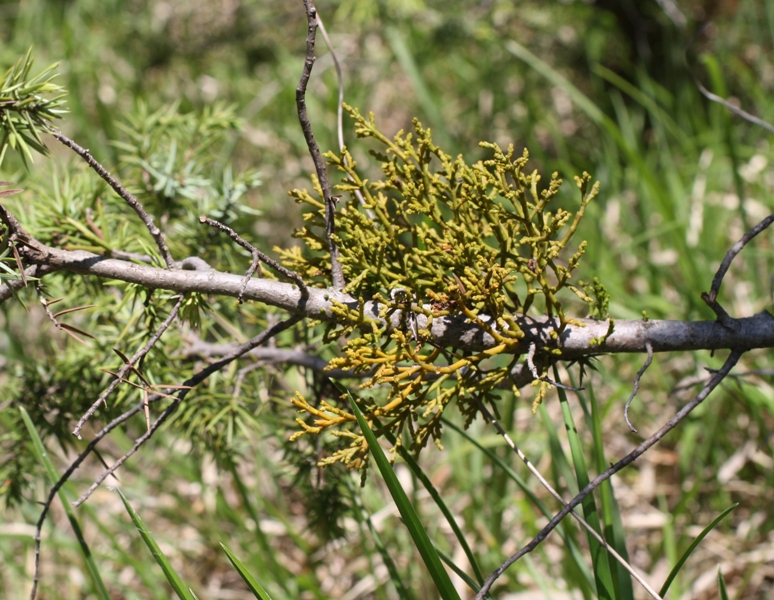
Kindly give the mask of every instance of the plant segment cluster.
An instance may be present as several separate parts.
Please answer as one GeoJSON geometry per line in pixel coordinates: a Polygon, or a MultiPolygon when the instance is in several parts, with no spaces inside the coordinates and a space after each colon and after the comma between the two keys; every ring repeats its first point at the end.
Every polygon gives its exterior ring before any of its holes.
{"type": "MultiPolygon", "coordinates": [[[[329,328],[329,338],[347,336],[342,354],[328,366],[367,376],[362,388],[388,388],[386,397],[377,390],[361,407],[376,431],[402,443],[405,434],[413,451],[418,453],[431,438],[440,446],[441,414],[454,399],[469,424],[485,403],[495,410],[496,390],[509,387],[519,394],[509,375],[520,357],[524,334],[517,321],[528,314],[543,314],[556,319],[558,333],[573,320],[567,316],[559,293],[565,288],[589,305],[592,314],[602,316],[607,298],[599,285],[570,282],[584,252],[585,241],[573,249],[569,245],[586,208],[599,191],[587,173],[575,178],[582,198],[575,213],[552,205],[562,182],[555,173],[545,187],[538,172],[527,170],[528,152],[516,157],[512,146],[505,152],[496,144],[482,143],[492,157],[469,166],[462,156],[452,157],[433,143],[431,131],[415,120],[412,133],[399,132],[391,139],[378,130],[372,114],[366,117],[348,106],[358,137],[375,139],[381,149],[373,153],[384,175],[378,180],[363,179],[349,150],[325,156],[344,176],[336,190],[351,197],[337,210],[335,238],[347,283],[346,291],[358,299],[360,311],[336,303],[338,324],[329,328]],[[461,352],[434,344],[430,330],[435,318],[460,315],[496,339],[497,346],[482,352],[461,352]],[[381,306],[380,320],[369,318],[362,309],[369,300],[381,306]],[[401,327],[390,326],[394,314],[400,315],[401,327]]],[[[294,199],[315,209],[306,214],[307,225],[296,233],[311,253],[296,249],[281,251],[286,265],[322,287],[330,280],[331,266],[326,247],[322,193],[317,185],[316,196],[305,190],[292,190],[294,199]]],[[[351,468],[365,468],[369,448],[361,435],[340,426],[356,421],[353,413],[324,401],[313,405],[298,393],[291,401],[307,418],[297,420],[302,429],[293,438],[330,430],[337,436],[349,438],[352,444],[321,461],[323,465],[342,461],[351,468]]],[[[536,407],[550,386],[545,376],[550,360],[543,360],[535,367],[536,407]]]]}

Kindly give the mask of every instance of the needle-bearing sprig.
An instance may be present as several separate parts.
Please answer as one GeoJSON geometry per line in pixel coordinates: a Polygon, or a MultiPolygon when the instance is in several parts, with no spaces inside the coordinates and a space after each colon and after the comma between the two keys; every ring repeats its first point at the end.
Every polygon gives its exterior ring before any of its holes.
{"type": "MultiPolygon", "coordinates": [[[[398,132],[391,140],[377,129],[372,115],[365,117],[348,106],[359,138],[374,138],[383,149],[372,153],[382,167],[383,177],[375,182],[363,179],[349,150],[325,155],[330,164],[346,175],[336,189],[352,199],[337,210],[335,238],[349,294],[359,299],[360,311],[336,304],[340,324],[330,328],[329,337],[348,337],[342,356],[331,361],[329,367],[368,374],[362,388],[389,386],[386,399],[369,399],[362,410],[378,433],[391,432],[399,445],[407,434],[411,449],[417,454],[431,438],[440,446],[441,416],[446,406],[454,399],[469,423],[480,410],[479,402],[492,403],[495,389],[508,387],[511,370],[519,359],[515,349],[524,335],[515,320],[529,312],[557,318],[560,330],[569,323],[558,292],[568,288],[598,315],[607,294],[590,294],[570,281],[587,244],[582,241],[574,252],[568,247],[589,202],[599,193],[587,172],[575,179],[582,198],[576,213],[550,206],[562,183],[556,172],[543,190],[538,172],[526,172],[528,153],[515,158],[512,145],[506,153],[495,143],[480,144],[492,152],[492,158],[471,165],[447,154],[432,142],[431,132],[415,120],[413,133],[398,132]],[[464,352],[435,345],[429,332],[434,318],[463,315],[493,337],[498,345],[483,352],[464,352]],[[371,299],[382,306],[382,318],[401,310],[404,325],[398,329],[364,317],[362,306],[371,299]],[[424,314],[426,325],[419,329],[416,316],[424,314]]],[[[293,198],[315,209],[305,215],[306,226],[294,234],[305,242],[307,253],[297,249],[282,252],[286,265],[319,285],[328,285],[331,269],[324,233],[325,208],[317,185],[317,198],[305,190],[292,190],[293,198]]],[[[361,435],[341,427],[356,419],[349,411],[326,402],[313,406],[299,393],[291,401],[312,420],[296,419],[302,429],[292,439],[330,429],[335,435],[352,439],[350,446],[322,460],[323,465],[342,461],[351,468],[365,468],[368,448],[361,435]]],[[[540,387],[535,406],[542,400],[550,384],[536,379],[540,387]]],[[[541,378],[551,362],[543,359],[541,378]]]]}

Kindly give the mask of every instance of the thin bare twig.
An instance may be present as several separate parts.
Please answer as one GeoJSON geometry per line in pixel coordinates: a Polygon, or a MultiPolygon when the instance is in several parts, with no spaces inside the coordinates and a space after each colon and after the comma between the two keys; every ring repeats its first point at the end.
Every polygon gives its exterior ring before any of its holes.
{"type": "Polygon", "coordinates": [[[489,591],[494,583],[505,570],[526,554],[534,550],[580,502],[602,483],[633,462],[640,456],[659,441],[702,402],[721,382],[736,364],[747,348],[738,348],[731,351],[723,366],[712,378],[695,398],[674,415],[666,424],[622,459],[610,467],[584,487],[561,511],[557,513],[545,527],[526,545],[500,565],[489,577],[476,595],[476,600],[482,600],[489,591]]]}
{"type": "Polygon", "coordinates": [[[726,254],[712,281],[711,289],[709,293],[703,293],[702,297],[711,307],[716,304],[716,299],[724,277],[734,259],[750,241],[774,223],[774,213],[765,218],[754,227],[745,233],[740,240],[731,247],[726,254]]]}
{"type": "Polygon", "coordinates": [[[296,100],[298,116],[308,149],[314,163],[319,182],[323,192],[325,207],[326,235],[331,261],[332,286],[339,291],[346,287],[338,249],[332,236],[335,232],[335,201],[332,194],[325,163],[313,133],[312,127],[308,117],[305,98],[307,86],[315,60],[315,40],[318,23],[317,18],[317,12],[312,0],[304,0],[308,23],[308,31],[306,43],[306,54],[303,71],[298,85],[296,89],[296,100]]]}
{"type": "Polygon", "coordinates": [[[116,376],[110,383],[106,389],[78,421],[72,433],[79,439],[81,439],[81,430],[90,417],[95,413],[100,404],[104,403],[107,407],[106,399],[112,392],[134,368],[137,362],[149,352],[176,318],[184,300],[184,295],[180,295],[176,303],[168,316],[144,346],[130,358],[125,363],[116,374],[116,376]]]}
{"type": "Polygon", "coordinates": [[[343,122],[343,112],[344,90],[342,69],[322,19],[319,13],[317,13],[317,23],[326,45],[332,58],[337,76],[338,88],[337,121],[337,134],[339,149],[343,150],[344,145],[343,122]]]}
{"type": "Polygon", "coordinates": [[[651,342],[646,342],[647,358],[645,362],[634,379],[633,390],[625,405],[624,414],[626,423],[632,432],[637,433],[637,429],[631,424],[628,414],[629,409],[632,402],[639,390],[640,385],[640,381],[645,372],[651,364],[653,359],[653,348],[651,342]]]}
{"type": "MultiPolygon", "coordinates": [[[[142,446],[177,408],[191,389],[212,373],[221,369],[234,360],[258,346],[264,343],[300,320],[300,317],[294,316],[267,329],[253,339],[239,347],[239,353],[223,359],[206,368],[180,386],[182,389],[178,392],[175,400],[162,413],[144,434],[138,438],[132,448],[101,474],[89,488],[77,501],[73,502],[73,506],[77,507],[87,500],[102,482],[116,470],[142,446]]],[[[148,402],[152,401],[150,396],[148,402]]]]}
{"type": "Polygon", "coordinates": [[[175,263],[168,248],[163,234],[137,198],[122,186],[91,154],[89,150],[82,147],[56,129],[52,127],[50,132],[57,140],[80,156],[136,213],[143,222],[154,240],[168,269],[175,269],[175,263]]]}
{"type": "Polygon", "coordinates": [[[253,259],[250,267],[246,273],[237,299],[240,304],[242,303],[245,290],[253,274],[257,270],[259,276],[262,274],[260,266],[260,261],[265,263],[275,270],[296,282],[304,296],[308,297],[308,289],[302,277],[297,273],[286,268],[276,261],[272,259],[245,240],[231,228],[220,222],[202,215],[199,218],[200,223],[214,227],[224,232],[239,245],[248,250],[251,254],[253,259]]]}
{"type": "MultiPolygon", "coordinates": [[[[509,435],[502,427],[499,422],[486,407],[479,399],[478,405],[485,418],[494,426],[498,433],[541,484],[562,506],[568,505],[561,496],[542,475],[515,443],[509,435]]],[[[651,587],[615,549],[610,546],[604,538],[587,523],[585,519],[572,509],[569,514],[576,519],[583,528],[602,545],[609,554],[614,557],[653,598],[661,600],[661,596],[651,587]]]]}
{"type": "MultiPolygon", "coordinates": [[[[688,65],[688,69],[695,84],[701,93],[708,99],[721,105],[728,110],[748,121],[763,128],[770,133],[774,133],[774,126],[756,116],[751,114],[732,104],[725,99],[709,91],[702,83],[694,71],[688,65]]],[[[709,22],[696,33],[687,44],[685,50],[687,55],[687,51],[693,44],[713,23],[709,22]]],[[[686,64],[689,63],[686,56],[686,64]]]]}
{"type": "MultiPolygon", "coordinates": [[[[40,553],[42,528],[56,494],[103,438],[108,435],[111,431],[144,409],[146,403],[153,403],[167,396],[159,393],[151,396],[136,405],[112,421],[96,434],[92,440],[68,467],[57,482],[52,487],[44,504],[43,509],[36,525],[36,531],[34,539],[34,568],[33,585],[29,596],[30,600],[35,600],[38,582],[40,578],[40,553]]],[[[195,374],[187,380],[179,388],[177,399],[164,413],[173,406],[177,407],[191,389],[203,382],[211,375],[293,325],[300,320],[300,316],[296,315],[265,330],[247,342],[240,345],[232,352],[218,361],[208,366],[195,374]]],[[[135,453],[137,448],[133,448],[128,455],[135,453]]],[[[115,465],[110,472],[105,477],[109,476],[115,469],[115,465]]],[[[142,436],[147,441],[148,432],[142,436]]],[[[168,418],[170,412],[163,417],[168,418]]],[[[126,460],[126,455],[122,462],[126,460]]]]}

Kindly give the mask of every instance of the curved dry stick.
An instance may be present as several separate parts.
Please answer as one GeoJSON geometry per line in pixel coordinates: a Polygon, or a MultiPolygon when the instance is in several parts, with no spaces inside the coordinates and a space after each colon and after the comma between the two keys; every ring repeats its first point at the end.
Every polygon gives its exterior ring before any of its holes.
{"type": "Polygon", "coordinates": [[[771,214],[760,222],[754,227],[748,231],[728,251],[725,256],[713,279],[710,292],[702,294],[702,298],[711,306],[716,303],[716,299],[723,279],[731,264],[734,259],[751,240],[774,223],[774,214],[771,214]]]}
{"type": "Polygon", "coordinates": [[[534,358],[537,350],[537,346],[534,342],[530,344],[526,357],[527,365],[534,380],[542,381],[550,385],[564,390],[577,392],[586,389],[583,387],[571,387],[552,380],[546,375],[542,376],[541,377],[534,363],[534,358]]]}
{"type": "Polygon", "coordinates": [[[496,580],[509,567],[526,554],[534,550],[572,510],[582,502],[585,497],[610,477],[630,464],[660,440],[691,412],[718,386],[748,348],[738,348],[731,351],[723,366],[712,378],[695,398],[674,415],[665,425],[622,459],[610,467],[584,487],[529,543],[505,561],[489,577],[476,595],[476,600],[483,600],[496,580]]]}
{"type": "Polygon", "coordinates": [[[337,121],[337,134],[339,149],[342,150],[344,146],[343,123],[343,108],[344,94],[343,75],[341,67],[326,29],[323,20],[317,12],[317,23],[326,45],[332,58],[337,76],[338,88],[337,121]]]}
{"type": "MultiPolygon", "coordinates": [[[[43,509],[36,525],[36,533],[34,537],[34,569],[33,584],[29,599],[34,600],[36,595],[38,582],[40,578],[40,553],[42,528],[49,510],[57,493],[104,437],[121,424],[142,410],[148,404],[168,396],[164,394],[154,394],[121,415],[117,417],[96,434],[94,438],[69,466],[59,479],[52,487],[44,504],[43,509]]],[[[215,372],[223,368],[246,353],[259,346],[300,320],[301,316],[294,316],[275,325],[242,344],[218,361],[200,371],[184,382],[185,387],[178,392],[178,397],[173,404],[177,406],[191,389],[202,382],[215,372]]],[[[130,456],[135,452],[136,447],[126,454],[130,456]]],[[[147,439],[149,431],[141,437],[147,439]]],[[[129,456],[124,455],[122,462],[129,456]]]]}
{"type": "Polygon", "coordinates": [[[317,12],[312,0],[304,0],[308,22],[308,32],[306,42],[306,54],[303,71],[298,85],[296,89],[296,100],[298,116],[308,149],[314,163],[319,182],[323,192],[325,207],[326,235],[331,261],[332,284],[334,289],[342,291],[345,286],[345,282],[338,249],[332,237],[335,231],[335,203],[332,194],[325,163],[313,133],[312,127],[308,117],[305,98],[308,81],[315,61],[314,55],[316,31],[318,25],[317,18],[317,12]]]}
{"type": "Polygon", "coordinates": [[[630,430],[634,433],[638,432],[636,428],[631,423],[628,416],[628,412],[631,404],[638,392],[640,385],[640,381],[645,372],[651,364],[653,359],[653,348],[651,342],[646,342],[647,358],[645,362],[634,379],[633,390],[625,405],[624,414],[625,420],[630,430]]]}
{"type": "Polygon", "coordinates": [[[701,36],[714,24],[710,21],[700,28],[693,37],[689,40],[684,49],[684,59],[689,72],[695,84],[701,93],[708,99],[719,104],[728,110],[748,121],[763,128],[769,132],[774,134],[774,126],[756,116],[751,114],[732,104],[723,98],[709,91],[701,82],[693,69],[691,69],[687,56],[687,52],[697,39],[701,36]]]}
{"type": "Polygon", "coordinates": [[[137,198],[122,186],[91,154],[89,150],[82,147],[56,129],[52,127],[50,132],[57,140],[80,156],[137,214],[143,222],[154,240],[168,269],[175,269],[175,263],[168,248],[163,234],[137,198]]]}

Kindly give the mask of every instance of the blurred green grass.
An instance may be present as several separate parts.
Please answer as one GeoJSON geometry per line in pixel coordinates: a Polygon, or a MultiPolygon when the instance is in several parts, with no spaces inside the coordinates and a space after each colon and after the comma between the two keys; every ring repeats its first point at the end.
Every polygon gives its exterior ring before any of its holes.
{"type": "MultiPolygon", "coordinates": [[[[637,47],[616,15],[586,2],[448,2],[343,0],[319,6],[345,69],[347,103],[374,111],[386,132],[408,127],[414,115],[430,126],[447,151],[478,157],[480,139],[528,147],[542,172],[558,171],[566,180],[586,169],[602,182],[602,197],[590,207],[579,236],[590,241],[581,271],[601,279],[612,293],[611,315],[620,318],[712,319],[700,298],[724,254],[748,226],[771,212],[772,150],[767,134],[701,97],[682,58],[698,25],[699,1],[683,5],[691,25],[681,32],[649,1],[650,54],[637,47]]],[[[260,169],[264,183],[248,200],[266,216],[242,224],[263,249],[286,244],[300,216],[284,192],[307,184],[311,166],[295,114],[294,91],[302,63],[305,23],[300,3],[79,0],[0,3],[0,63],[9,66],[33,44],[39,67],[61,60],[61,81],[70,92],[65,130],[109,165],[119,160],[109,141],[121,136],[117,125],[142,99],[153,109],[177,101],[185,111],[219,100],[235,104],[247,127],[225,150],[237,166],[260,169]]],[[[283,442],[290,406],[265,412],[261,434],[244,443],[243,461],[229,470],[168,435],[155,440],[120,471],[121,485],[175,567],[201,598],[251,597],[217,544],[229,546],[274,598],[395,598],[395,572],[415,598],[433,597],[433,587],[379,482],[372,476],[362,491],[344,474],[351,512],[334,542],[313,526],[302,490],[319,477],[336,477],[311,470],[302,486],[291,471],[283,442]],[[390,549],[391,569],[379,547],[390,549]]],[[[774,515],[767,492],[774,484],[770,442],[774,390],[767,375],[729,381],[668,438],[613,483],[633,564],[660,583],[699,530],[735,501],[741,505],[700,547],[673,584],[670,597],[715,597],[718,584],[690,591],[721,563],[730,597],[767,597],[772,578],[758,574],[761,566],[771,567],[770,533],[774,515]]],[[[485,575],[540,529],[542,510],[471,441],[448,431],[444,452],[426,452],[421,465],[456,517],[485,575]]],[[[689,68],[715,93],[734,97],[748,111],[772,121],[774,14],[769,3],[742,2],[687,48],[689,68]]],[[[170,593],[114,495],[104,490],[87,504],[82,526],[115,597],[168,598],[170,593]]],[[[600,439],[608,461],[625,454],[639,439],[626,430],[621,412],[642,357],[601,357],[591,378],[601,420],[591,423],[577,402],[569,400],[590,471],[602,469],[600,439]]],[[[584,598],[595,597],[585,536],[568,520],[563,536],[552,536],[527,567],[507,571],[497,592],[543,589],[549,598],[574,590],[584,598]]],[[[577,485],[566,438],[546,426],[563,427],[562,411],[554,396],[537,417],[531,417],[529,391],[521,401],[503,397],[503,420],[528,455],[568,498],[577,485]]],[[[667,419],[695,388],[704,367],[718,367],[720,358],[699,353],[656,357],[631,412],[638,429],[648,432],[667,419]]],[[[46,530],[41,598],[95,598],[63,511],[56,509],[46,530]]],[[[0,597],[23,597],[31,579],[29,524],[36,520],[44,482],[25,504],[0,515],[0,597]]],[[[772,243],[763,235],[739,257],[723,285],[721,300],[731,315],[744,316],[770,307],[772,243]]],[[[309,96],[310,114],[322,147],[335,147],[336,84],[330,58],[320,45],[309,96]]],[[[403,465],[396,469],[439,549],[465,565],[441,514],[403,465]]],[[[468,433],[519,475],[553,511],[558,510],[486,425],[476,422],[468,433]]],[[[10,162],[2,178],[21,181],[50,178],[42,159],[31,173],[10,162]]],[[[740,370],[771,369],[768,351],[749,354],[740,370]]],[[[130,435],[117,433],[105,452],[117,456],[130,446],[130,435]]],[[[79,473],[81,486],[100,469],[96,463],[79,473]]],[[[360,162],[369,161],[346,133],[360,162]]],[[[578,202],[569,184],[563,202],[578,202]]],[[[48,447],[62,464],[66,456],[48,447]]]]}

